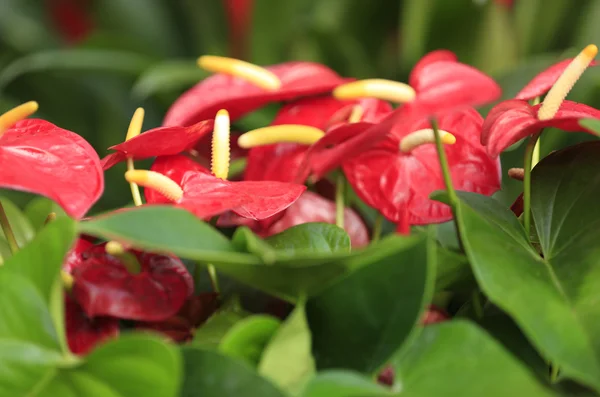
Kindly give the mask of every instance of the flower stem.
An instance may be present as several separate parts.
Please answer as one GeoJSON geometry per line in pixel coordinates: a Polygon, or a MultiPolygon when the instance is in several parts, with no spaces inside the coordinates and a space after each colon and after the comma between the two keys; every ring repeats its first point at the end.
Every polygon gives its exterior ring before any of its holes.
{"type": "Polygon", "coordinates": [[[523,224],[528,237],[529,239],[531,223],[531,175],[533,154],[536,143],[541,133],[540,132],[531,136],[525,148],[524,161],[523,197],[523,224]]]}
{"type": "Polygon", "coordinates": [[[378,213],[373,225],[373,230],[372,234],[371,243],[377,242],[380,239],[381,235],[383,222],[384,218],[382,214],[378,213]]]}
{"type": "Polygon", "coordinates": [[[336,181],[336,225],[344,230],[344,204],[345,188],[344,177],[342,173],[337,176],[336,181]]]}
{"type": "Polygon", "coordinates": [[[218,278],[214,265],[208,263],[207,268],[210,279],[212,288],[215,293],[220,294],[220,289],[219,285],[218,278]]]}
{"type": "Polygon", "coordinates": [[[551,370],[550,379],[551,383],[556,383],[558,380],[559,371],[559,367],[557,365],[553,364],[551,364],[551,370]]]}
{"type": "Polygon", "coordinates": [[[4,233],[6,239],[10,248],[12,254],[16,253],[19,249],[19,247],[5,211],[2,203],[0,201],[0,224],[4,233]]]}
{"type": "MultiPolygon", "coordinates": [[[[143,204],[139,188],[137,184],[133,182],[130,182],[130,187],[133,200],[135,206],[140,206],[143,204]]],[[[134,163],[132,158],[128,158],[127,161],[127,170],[134,170],[134,163]]]]}

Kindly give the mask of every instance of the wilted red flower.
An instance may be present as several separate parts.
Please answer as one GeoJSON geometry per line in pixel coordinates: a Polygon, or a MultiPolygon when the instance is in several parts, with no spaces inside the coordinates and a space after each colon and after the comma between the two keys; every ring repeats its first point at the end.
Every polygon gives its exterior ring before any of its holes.
{"type": "Polygon", "coordinates": [[[170,317],[177,313],[184,303],[194,292],[193,280],[183,263],[175,257],[142,252],[135,250],[124,251],[121,246],[116,257],[107,253],[105,243],[85,251],[83,261],[73,270],[74,284],[71,293],[89,317],[104,316],[143,321],[160,321],[170,317]]]}
{"type": "Polygon", "coordinates": [[[119,331],[119,320],[115,318],[105,316],[92,318],[88,317],[79,305],[69,294],[65,294],[65,312],[66,334],[69,347],[72,353],[79,355],[84,355],[90,352],[97,345],[109,339],[118,337],[119,331]]]}
{"type": "Polygon", "coordinates": [[[228,109],[232,121],[239,118],[270,103],[286,101],[305,96],[311,96],[330,92],[334,87],[347,81],[325,66],[309,62],[289,62],[270,66],[263,68],[239,60],[210,56],[206,56],[199,59],[200,66],[210,71],[220,72],[205,79],[179,97],[168,110],[163,126],[186,126],[211,117],[220,109],[228,109]]]}
{"type": "Polygon", "coordinates": [[[0,162],[3,166],[0,172],[0,187],[30,192],[46,196],[59,204],[67,214],[75,218],[82,218],[103,192],[104,184],[103,173],[98,155],[88,142],[75,133],[62,129],[51,123],[38,119],[28,119],[16,122],[37,110],[37,102],[28,102],[0,116],[0,162]]]}
{"type": "MultiPolygon", "coordinates": [[[[427,120],[420,119],[393,131],[385,140],[350,160],[343,163],[342,169],[359,197],[371,206],[377,209],[391,221],[397,223],[400,231],[407,232],[409,225],[416,225],[443,222],[452,218],[451,207],[428,198],[435,190],[443,190],[445,186],[435,146],[433,142],[433,133],[427,120]]],[[[456,189],[490,195],[500,188],[501,177],[499,160],[494,160],[487,155],[484,148],[479,142],[483,119],[477,111],[471,108],[445,113],[437,119],[442,137],[448,143],[456,143],[452,145],[444,145],[453,183],[456,189]]]]}
{"type": "MultiPolygon", "coordinates": [[[[489,113],[485,121],[481,137],[481,143],[487,147],[488,153],[492,156],[497,156],[504,150],[525,137],[538,133],[544,128],[553,127],[566,131],[584,131],[592,133],[579,125],[579,120],[586,118],[600,119],[600,111],[586,105],[564,100],[567,95],[577,80],[588,66],[597,53],[596,45],[589,45],[580,54],[565,67],[561,66],[562,70],[560,77],[556,80],[542,104],[532,106],[526,101],[517,99],[504,101],[494,107],[489,113]]],[[[528,97],[527,93],[537,93],[547,86],[547,82],[543,83],[529,84],[522,97],[528,97]]]]}

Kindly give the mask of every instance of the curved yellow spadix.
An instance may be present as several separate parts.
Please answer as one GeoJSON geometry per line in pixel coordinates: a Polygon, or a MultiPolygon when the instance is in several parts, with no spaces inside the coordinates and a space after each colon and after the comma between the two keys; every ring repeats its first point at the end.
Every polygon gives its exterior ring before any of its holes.
{"type": "Polygon", "coordinates": [[[34,101],[29,101],[14,108],[6,112],[0,116],[0,134],[12,126],[19,121],[23,120],[37,111],[39,107],[38,103],[34,101]]]}
{"type": "Polygon", "coordinates": [[[253,130],[241,135],[238,139],[238,145],[242,148],[248,148],[286,142],[310,145],[322,138],[326,134],[321,130],[314,127],[303,125],[290,124],[288,125],[279,125],[266,127],[253,130]]]}
{"type": "MultiPolygon", "coordinates": [[[[401,140],[400,145],[400,150],[404,153],[409,153],[416,148],[424,144],[435,144],[435,137],[433,129],[421,129],[410,134],[406,136],[401,140]]],[[[456,137],[447,131],[439,130],[440,137],[443,144],[454,144],[456,141],[456,137]]]]}
{"type": "Polygon", "coordinates": [[[281,86],[281,80],[272,72],[264,68],[254,64],[237,59],[225,57],[205,55],[198,58],[197,63],[199,67],[210,72],[227,74],[241,78],[257,86],[266,90],[278,90],[281,86]]]}
{"type": "Polygon", "coordinates": [[[416,96],[415,90],[407,84],[399,82],[382,79],[368,79],[351,82],[336,87],[333,91],[333,96],[338,99],[343,100],[350,100],[370,97],[401,104],[412,101],[416,96]]]}

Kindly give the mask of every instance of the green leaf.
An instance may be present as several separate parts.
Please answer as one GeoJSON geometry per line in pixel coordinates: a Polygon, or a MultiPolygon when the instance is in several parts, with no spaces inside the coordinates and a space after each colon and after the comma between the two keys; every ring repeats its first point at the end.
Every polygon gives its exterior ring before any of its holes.
{"type": "MultiPolygon", "coordinates": [[[[1,202],[16,240],[20,248],[25,246],[35,237],[35,230],[23,212],[14,204],[6,198],[0,196],[0,202],[1,202]]],[[[5,238],[4,232],[0,228],[0,237],[5,238]]]]}
{"type": "Polygon", "coordinates": [[[594,119],[583,119],[579,121],[580,126],[581,126],[595,133],[595,134],[600,136],[600,120],[594,119]]]}
{"type": "Polygon", "coordinates": [[[526,367],[513,357],[488,335],[473,324],[460,320],[427,326],[404,354],[395,357],[392,364],[396,372],[396,380],[393,389],[402,387],[402,395],[425,397],[451,396],[478,397],[483,395],[491,397],[513,395],[532,396],[553,396],[551,392],[539,383],[526,367]]]}
{"type": "Polygon", "coordinates": [[[224,354],[246,361],[249,365],[256,366],[259,362],[262,354],[265,347],[281,323],[277,318],[266,315],[254,315],[245,318],[234,324],[222,338],[219,347],[219,351],[224,354]]]}
{"type": "Polygon", "coordinates": [[[147,98],[158,92],[179,91],[186,89],[210,75],[198,67],[195,60],[178,60],[176,61],[166,61],[153,66],[143,73],[138,79],[132,89],[132,96],[140,100],[147,98]]]}
{"type": "Polygon", "coordinates": [[[180,354],[176,347],[165,342],[157,337],[141,334],[127,334],[100,346],[87,356],[83,364],[74,368],[59,370],[56,375],[38,395],[43,397],[64,396],[119,397],[141,396],[150,397],[176,397],[180,388],[182,367],[180,354]]]}
{"type": "Polygon", "coordinates": [[[150,65],[150,60],[138,54],[123,51],[78,49],[65,49],[61,50],[48,50],[27,55],[14,61],[3,69],[0,73],[0,90],[22,75],[35,72],[58,71],[78,71],[112,73],[117,73],[129,75],[137,75],[150,65]]]}
{"type": "Polygon", "coordinates": [[[57,217],[66,216],[65,211],[57,203],[50,199],[45,197],[36,197],[26,205],[23,212],[30,222],[35,231],[39,231],[45,224],[47,218],[50,213],[55,213],[57,217]]]}
{"type": "Polygon", "coordinates": [[[397,394],[389,388],[378,384],[362,375],[351,371],[330,370],[321,372],[308,383],[302,395],[304,397],[376,397],[395,396],[397,394]]]}
{"type": "Polygon", "coordinates": [[[279,390],[267,380],[261,377],[248,365],[233,358],[215,352],[187,346],[182,348],[185,364],[184,381],[180,397],[215,396],[273,397],[285,397],[284,393],[279,390]]]}
{"type": "Polygon", "coordinates": [[[438,247],[437,252],[437,261],[435,283],[436,292],[447,289],[463,289],[474,286],[475,281],[467,258],[462,254],[438,247]]]}
{"type": "MultiPolygon", "coordinates": [[[[529,243],[523,228],[512,212],[492,198],[471,193],[459,192],[458,217],[463,244],[479,285],[489,299],[512,317],[542,355],[560,367],[563,374],[591,386],[600,387],[600,369],[598,347],[590,336],[599,333],[598,309],[592,309],[588,303],[598,298],[600,291],[590,286],[600,281],[599,253],[596,242],[599,237],[590,232],[556,256],[548,248],[548,233],[552,231],[546,221],[552,219],[558,222],[567,219],[559,208],[546,212],[547,216],[541,216],[542,202],[551,209],[554,204],[562,203],[562,211],[572,206],[572,200],[556,199],[541,192],[539,175],[534,183],[534,217],[544,250],[544,260],[529,243]]],[[[586,225],[594,227],[594,205],[600,184],[583,178],[582,169],[550,167],[556,155],[551,155],[537,165],[533,173],[540,175],[547,174],[544,190],[556,192],[559,183],[564,184],[560,190],[561,194],[580,195],[587,197],[589,206],[581,201],[575,208],[585,209],[576,226],[586,225]],[[564,178],[586,184],[570,190],[564,178]],[[585,185],[584,195],[580,190],[585,185]]]]}
{"type": "Polygon", "coordinates": [[[307,322],[304,303],[299,303],[278,330],[265,348],[258,366],[258,372],[290,394],[296,394],[315,373],[315,363],[311,351],[311,335],[307,322]]]}
{"type": "Polygon", "coordinates": [[[350,252],[350,239],[347,233],[342,229],[334,225],[325,223],[305,223],[290,228],[280,233],[268,237],[265,241],[278,251],[278,255],[295,256],[299,256],[304,253],[322,253],[327,254],[341,252],[350,252]]]}
{"type": "Polygon", "coordinates": [[[20,275],[29,280],[35,287],[49,310],[62,347],[66,351],[66,340],[64,332],[64,314],[62,281],[59,274],[66,254],[74,242],[76,235],[75,223],[71,218],[63,217],[56,220],[43,229],[29,245],[19,251],[6,262],[2,270],[8,272],[20,275]]]}
{"type": "Polygon", "coordinates": [[[248,316],[246,313],[236,311],[226,310],[224,311],[220,311],[211,316],[208,320],[197,329],[194,336],[193,344],[199,347],[206,348],[217,348],[221,342],[223,338],[233,326],[248,316]]]}
{"type": "Polygon", "coordinates": [[[434,239],[427,234],[409,236],[393,236],[383,241],[390,242],[366,258],[357,257],[352,260],[363,263],[356,264],[357,270],[334,284],[317,296],[307,302],[307,314],[313,337],[313,350],[318,368],[346,368],[368,373],[375,371],[410,338],[420,320],[426,304],[430,302],[434,288],[435,270],[435,248],[434,239]]]}
{"type": "Polygon", "coordinates": [[[130,243],[136,247],[156,252],[170,252],[185,258],[213,262],[242,263],[258,263],[257,259],[252,256],[238,253],[228,239],[210,225],[197,219],[194,215],[184,210],[169,206],[150,206],[130,209],[124,211],[108,213],[80,224],[80,232],[108,239],[114,239],[130,243]]]}

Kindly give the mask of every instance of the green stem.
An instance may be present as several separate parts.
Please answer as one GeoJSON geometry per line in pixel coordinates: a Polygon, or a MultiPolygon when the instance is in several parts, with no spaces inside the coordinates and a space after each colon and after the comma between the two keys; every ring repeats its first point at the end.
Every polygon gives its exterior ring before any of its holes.
{"type": "Polygon", "coordinates": [[[373,229],[371,243],[377,242],[380,239],[381,235],[383,222],[384,218],[382,214],[378,213],[373,225],[373,229]]]}
{"type": "Polygon", "coordinates": [[[208,263],[207,268],[210,279],[213,291],[217,293],[218,294],[220,294],[220,289],[219,285],[218,278],[214,265],[208,263]]]}
{"type": "Polygon", "coordinates": [[[344,230],[344,211],[345,207],[344,204],[345,188],[344,177],[341,172],[336,179],[336,195],[335,199],[336,205],[336,225],[344,230]]]}
{"type": "Polygon", "coordinates": [[[3,206],[0,201],[0,224],[4,233],[6,239],[9,245],[12,254],[15,254],[19,249],[19,247],[14,234],[3,206]]]}
{"type": "Polygon", "coordinates": [[[552,383],[556,383],[558,380],[559,371],[559,367],[557,365],[551,364],[551,368],[550,379],[552,383]]]}
{"type": "Polygon", "coordinates": [[[541,132],[531,136],[525,148],[524,161],[523,197],[523,223],[528,239],[530,234],[531,220],[531,174],[533,153],[537,140],[541,133],[541,132]]]}
{"type": "Polygon", "coordinates": [[[472,299],[472,303],[474,311],[478,319],[484,318],[483,317],[483,307],[480,296],[479,292],[477,289],[473,292],[472,299]]]}
{"type": "Polygon", "coordinates": [[[453,215],[454,224],[456,229],[460,248],[463,250],[463,246],[461,237],[459,224],[457,215],[458,197],[452,183],[452,181],[448,163],[441,139],[437,122],[435,119],[431,119],[430,121],[434,134],[437,152],[448,197],[449,202],[453,215]]]}

